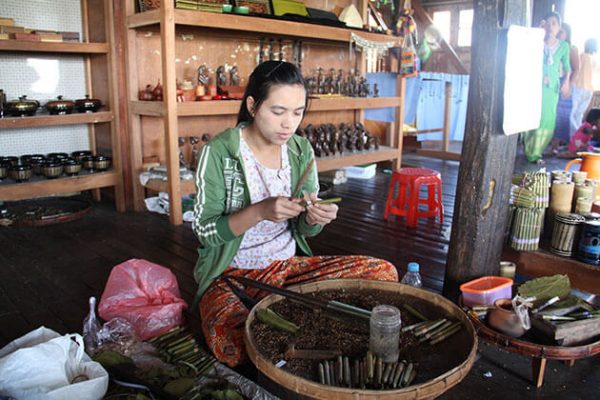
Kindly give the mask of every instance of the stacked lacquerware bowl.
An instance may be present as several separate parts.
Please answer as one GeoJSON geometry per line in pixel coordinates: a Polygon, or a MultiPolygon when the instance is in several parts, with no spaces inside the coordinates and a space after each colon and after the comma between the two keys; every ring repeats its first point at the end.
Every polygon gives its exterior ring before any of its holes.
{"type": "Polygon", "coordinates": [[[32,178],[35,175],[44,177],[48,179],[53,179],[65,176],[76,176],[84,169],[90,173],[106,171],[111,167],[112,157],[101,155],[94,156],[91,151],[86,150],[84,151],[76,151],[70,154],[59,152],[50,153],[46,155],[38,154],[27,154],[19,157],[11,156],[0,156],[0,180],[9,179],[18,183],[25,182],[32,178]]]}

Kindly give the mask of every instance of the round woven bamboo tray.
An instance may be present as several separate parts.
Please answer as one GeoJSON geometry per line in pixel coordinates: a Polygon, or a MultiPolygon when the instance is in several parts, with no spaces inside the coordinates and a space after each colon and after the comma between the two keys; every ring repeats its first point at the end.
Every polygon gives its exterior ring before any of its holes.
{"type": "Polygon", "coordinates": [[[545,345],[510,337],[494,330],[481,321],[475,316],[468,314],[478,334],[485,340],[498,345],[511,352],[532,357],[559,360],[574,360],[592,356],[600,353],[600,340],[586,345],[572,346],[557,346],[545,345]]]}
{"type": "Polygon", "coordinates": [[[336,400],[347,399],[359,400],[368,399],[432,399],[440,395],[460,382],[469,372],[475,360],[478,340],[475,330],[469,319],[461,309],[451,302],[439,295],[420,289],[392,282],[365,280],[327,280],[290,287],[289,289],[302,293],[309,293],[321,291],[342,289],[375,290],[390,292],[405,296],[411,296],[427,302],[443,311],[453,318],[462,322],[464,326],[462,333],[466,338],[466,343],[468,356],[458,365],[433,379],[398,390],[366,390],[345,388],[323,385],[313,381],[299,377],[277,367],[268,359],[263,356],[258,349],[252,333],[251,327],[257,310],[265,308],[283,299],[280,295],[269,295],[259,302],[252,310],[247,319],[245,327],[245,342],[248,355],[261,374],[279,386],[304,398],[336,400]]]}

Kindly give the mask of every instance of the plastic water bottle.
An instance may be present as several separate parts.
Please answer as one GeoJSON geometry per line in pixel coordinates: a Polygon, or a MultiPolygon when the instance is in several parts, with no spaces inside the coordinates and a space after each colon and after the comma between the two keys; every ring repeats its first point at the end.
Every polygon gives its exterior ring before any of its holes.
{"type": "Polygon", "coordinates": [[[422,286],[422,282],[421,277],[419,271],[419,264],[415,262],[409,262],[408,265],[408,271],[401,280],[401,283],[404,284],[410,285],[414,287],[421,288],[422,286]]]}
{"type": "Polygon", "coordinates": [[[83,338],[85,347],[85,351],[90,355],[93,355],[96,350],[98,346],[98,334],[101,328],[101,325],[97,318],[95,313],[96,303],[96,298],[92,296],[89,299],[89,313],[85,318],[83,324],[83,338]]]}

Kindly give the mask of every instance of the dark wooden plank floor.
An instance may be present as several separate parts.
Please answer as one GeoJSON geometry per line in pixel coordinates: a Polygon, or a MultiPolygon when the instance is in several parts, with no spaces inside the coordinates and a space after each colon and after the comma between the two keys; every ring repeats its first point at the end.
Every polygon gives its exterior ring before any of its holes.
{"type": "MultiPolygon", "coordinates": [[[[185,301],[191,302],[196,287],[192,277],[192,270],[196,260],[196,239],[188,226],[172,227],[163,216],[146,213],[116,213],[111,204],[96,204],[89,215],[78,221],[37,228],[0,228],[0,346],[42,324],[63,333],[80,331],[82,321],[87,311],[87,298],[92,295],[100,296],[112,267],[130,258],[143,258],[171,268],[176,275],[185,301]]],[[[407,229],[402,220],[391,217],[387,223],[382,218],[389,176],[380,172],[373,180],[352,180],[334,188],[334,194],[343,197],[338,220],[309,242],[317,254],[366,254],[388,259],[403,273],[409,261],[420,261],[425,287],[437,292],[441,291],[449,242],[459,163],[405,155],[404,162],[410,165],[433,168],[441,172],[444,184],[443,196],[445,220],[443,225],[421,219],[417,230],[407,229]]],[[[461,384],[445,395],[443,399],[506,399],[553,398],[586,399],[596,398],[600,380],[600,358],[596,357],[578,362],[570,369],[560,362],[549,362],[546,374],[546,385],[537,391],[530,382],[530,359],[501,351],[492,346],[481,344],[477,362],[471,372],[461,384]],[[485,372],[491,372],[492,378],[484,378],[485,372]]],[[[199,320],[195,312],[188,312],[188,321],[193,329],[198,329],[199,320]]]]}

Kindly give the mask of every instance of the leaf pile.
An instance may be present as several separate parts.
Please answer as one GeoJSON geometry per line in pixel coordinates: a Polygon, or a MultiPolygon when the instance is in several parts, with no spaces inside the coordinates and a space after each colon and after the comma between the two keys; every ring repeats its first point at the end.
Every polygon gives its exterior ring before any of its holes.
{"type": "Polygon", "coordinates": [[[523,297],[536,297],[535,304],[536,306],[547,301],[553,297],[557,296],[563,299],[569,295],[571,290],[570,281],[567,275],[555,275],[551,276],[547,276],[534,279],[526,282],[519,286],[518,293],[523,297]]]}

